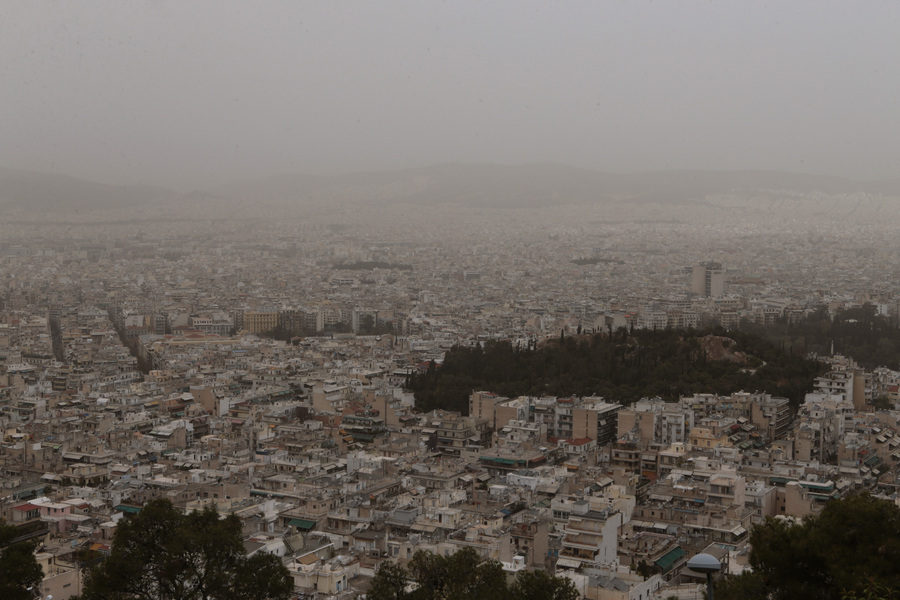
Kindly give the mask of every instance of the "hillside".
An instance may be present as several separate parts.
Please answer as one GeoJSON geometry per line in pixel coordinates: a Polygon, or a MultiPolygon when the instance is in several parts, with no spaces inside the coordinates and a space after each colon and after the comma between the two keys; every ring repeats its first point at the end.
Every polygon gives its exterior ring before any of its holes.
{"type": "Polygon", "coordinates": [[[216,188],[213,193],[232,198],[277,199],[313,203],[326,200],[354,202],[397,201],[416,203],[452,203],[471,206],[529,207],[603,200],[612,201],[678,203],[698,203],[707,196],[738,191],[783,190],[799,193],[842,194],[862,193],[900,196],[900,180],[861,182],[835,177],[764,171],[678,171],[617,174],[544,163],[514,166],[479,164],[446,164],[423,168],[325,177],[296,175],[286,175],[237,183],[216,188]]]}
{"type": "Polygon", "coordinates": [[[89,211],[135,206],[171,194],[167,189],[154,186],[121,186],[95,182],[64,175],[0,168],[0,203],[29,211],[42,212],[66,212],[89,211]]]}
{"type": "Polygon", "coordinates": [[[668,400],[695,393],[729,394],[738,391],[760,391],[786,397],[796,406],[811,388],[815,377],[823,372],[823,366],[787,352],[758,335],[741,332],[678,330],[628,332],[621,329],[611,334],[569,337],[530,348],[515,348],[508,342],[488,342],[482,347],[455,347],[446,353],[443,365],[413,378],[408,386],[415,392],[417,408],[427,411],[437,408],[467,412],[470,391],[486,390],[510,397],[525,395],[585,396],[599,395],[613,402],[630,403],[643,397],[659,397],[668,400]]]}
{"type": "Polygon", "coordinates": [[[835,222],[877,223],[891,228],[900,222],[900,180],[861,182],[835,177],[761,171],[680,171],[616,174],[545,163],[513,166],[486,164],[448,164],[404,170],[324,176],[290,174],[241,182],[183,194],[153,186],[118,186],[61,175],[0,168],[0,201],[11,218],[28,220],[33,213],[70,215],[90,213],[95,220],[148,220],[194,218],[287,218],[308,214],[311,208],[326,210],[368,208],[377,210],[391,205],[458,209],[529,209],[561,207],[600,209],[604,219],[692,222],[769,222],[776,217],[781,223],[794,218],[805,224],[814,219],[835,222]]]}

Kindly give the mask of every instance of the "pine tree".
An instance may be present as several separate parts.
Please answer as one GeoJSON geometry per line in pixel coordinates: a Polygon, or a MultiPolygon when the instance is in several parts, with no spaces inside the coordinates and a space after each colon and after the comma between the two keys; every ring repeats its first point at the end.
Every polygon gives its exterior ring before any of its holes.
{"type": "Polygon", "coordinates": [[[0,521],[0,598],[7,600],[31,600],[35,595],[31,589],[39,585],[43,578],[43,572],[34,555],[34,545],[28,542],[15,542],[18,532],[17,528],[0,521]]]}

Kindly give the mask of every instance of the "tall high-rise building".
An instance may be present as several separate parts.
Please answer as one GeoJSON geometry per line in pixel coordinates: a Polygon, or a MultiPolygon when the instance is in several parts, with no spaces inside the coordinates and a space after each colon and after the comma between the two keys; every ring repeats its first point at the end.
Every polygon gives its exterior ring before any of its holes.
{"type": "Polygon", "coordinates": [[[707,297],[720,297],[724,295],[724,291],[725,271],[720,263],[709,262],[693,266],[692,277],[691,292],[697,295],[707,297]]]}

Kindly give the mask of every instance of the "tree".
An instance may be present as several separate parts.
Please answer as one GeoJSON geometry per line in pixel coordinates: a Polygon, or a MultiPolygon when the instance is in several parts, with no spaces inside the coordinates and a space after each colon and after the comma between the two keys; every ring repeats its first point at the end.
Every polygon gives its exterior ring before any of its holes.
{"type": "Polygon", "coordinates": [[[233,515],[221,518],[213,508],[182,515],[167,499],[149,501],[136,516],[119,522],[110,555],[105,561],[90,570],[85,577],[83,600],[248,600],[252,599],[287,600],[293,588],[289,572],[277,556],[259,553],[248,559],[244,553],[239,520],[233,515]]]}
{"type": "Polygon", "coordinates": [[[579,594],[569,579],[551,576],[543,571],[522,571],[511,586],[507,585],[506,576],[500,563],[494,560],[482,560],[472,548],[463,548],[449,556],[444,556],[422,551],[416,553],[406,568],[391,562],[382,563],[373,580],[371,589],[366,594],[367,600],[576,600],[579,594]]]}
{"type": "Polygon", "coordinates": [[[372,586],[366,595],[367,600],[405,600],[408,596],[406,589],[408,583],[407,579],[408,575],[405,569],[396,563],[385,561],[380,566],[372,582],[372,586]]]}
{"type": "Polygon", "coordinates": [[[293,581],[288,570],[276,556],[265,553],[256,553],[241,564],[236,571],[231,596],[235,600],[252,600],[269,599],[276,600],[290,597],[293,591],[293,581]]]}
{"type": "Polygon", "coordinates": [[[366,335],[372,333],[374,330],[376,325],[374,316],[368,314],[364,314],[359,321],[359,334],[366,335]]]}
{"type": "Polygon", "coordinates": [[[645,579],[649,578],[654,574],[659,572],[659,568],[654,565],[652,565],[642,558],[637,564],[634,569],[636,573],[645,579]]]}
{"type": "Polygon", "coordinates": [[[715,582],[715,598],[728,600],[729,599],[767,598],[769,591],[761,577],[755,572],[746,571],[738,575],[727,576],[720,579],[715,582]]]}
{"type": "Polygon", "coordinates": [[[710,336],[722,337],[725,330],[640,330],[629,336],[627,329],[621,327],[616,335],[595,334],[589,337],[562,336],[560,343],[548,342],[538,347],[519,348],[507,341],[489,341],[483,346],[455,346],[446,352],[442,366],[410,378],[409,389],[414,392],[417,408],[425,412],[438,408],[466,413],[471,390],[488,390],[509,397],[524,395],[582,396],[596,394],[617,402],[632,402],[645,396],[674,400],[683,395],[701,392],[728,394],[744,389],[754,389],[789,398],[796,406],[812,387],[816,376],[824,372],[825,366],[795,355],[782,355],[780,348],[756,334],[738,331],[730,332],[729,350],[743,354],[743,361],[710,359],[705,348],[710,336]]]}
{"type": "Polygon", "coordinates": [[[884,586],[873,583],[870,581],[863,587],[862,591],[855,591],[842,595],[841,600],[894,600],[900,597],[900,591],[890,589],[884,586]]]}
{"type": "Polygon", "coordinates": [[[417,552],[409,565],[409,574],[418,585],[410,596],[410,600],[438,600],[501,599],[506,597],[507,588],[505,577],[500,564],[496,561],[482,561],[474,549],[464,547],[450,556],[444,557],[426,552],[417,552]]]}
{"type": "Polygon", "coordinates": [[[34,546],[28,542],[15,542],[18,531],[15,527],[0,521],[0,598],[7,600],[31,600],[36,594],[29,589],[39,585],[43,578],[43,572],[34,555],[34,546]]]}
{"type": "Polygon", "coordinates": [[[894,407],[894,402],[890,398],[883,396],[879,396],[873,400],[872,405],[878,410],[890,410],[894,407]]]}
{"type": "Polygon", "coordinates": [[[803,598],[833,600],[868,597],[875,591],[900,590],[900,571],[895,567],[900,561],[900,509],[893,502],[874,498],[866,493],[827,503],[819,515],[806,518],[801,524],[772,519],[754,527],[750,535],[752,573],[722,579],[716,594],[720,600],[751,597],[766,597],[774,599],[803,598]]]}
{"type": "Polygon", "coordinates": [[[520,572],[516,579],[510,587],[511,596],[517,600],[577,600],[580,596],[572,580],[562,577],[552,576],[542,570],[520,572]]]}

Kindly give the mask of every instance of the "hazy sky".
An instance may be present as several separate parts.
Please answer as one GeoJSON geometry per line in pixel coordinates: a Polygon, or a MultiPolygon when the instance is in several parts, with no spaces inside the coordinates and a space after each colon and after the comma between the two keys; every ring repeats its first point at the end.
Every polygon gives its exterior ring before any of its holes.
{"type": "Polygon", "coordinates": [[[774,169],[873,178],[900,177],[900,1],[602,1],[574,2],[488,1],[252,1],[55,2],[4,0],[0,4],[0,166],[58,172],[115,183],[153,183],[185,189],[286,172],[326,172],[388,169],[453,161],[514,164],[547,161],[610,171],[698,168],[721,169],[774,169]]]}

